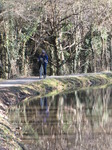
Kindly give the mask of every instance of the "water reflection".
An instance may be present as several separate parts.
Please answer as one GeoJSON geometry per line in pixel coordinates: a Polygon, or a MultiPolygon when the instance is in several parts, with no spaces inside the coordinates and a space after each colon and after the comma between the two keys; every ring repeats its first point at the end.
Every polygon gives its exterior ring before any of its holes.
{"type": "Polygon", "coordinates": [[[42,119],[43,117],[43,122],[46,123],[47,121],[48,116],[49,118],[49,111],[47,99],[45,96],[44,98],[40,98],[40,112],[42,119]]]}
{"type": "Polygon", "coordinates": [[[112,120],[111,100],[112,94],[112,86],[104,89],[91,89],[79,91],[75,91],[71,93],[63,94],[50,97],[46,97],[39,99],[34,99],[27,102],[22,103],[17,106],[13,107],[9,110],[9,116],[11,123],[16,127],[15,134],[20,137],[21,139],[28,150],[42,150],[46,149],[51,150],[81,150],[111,150],[112,134],[112,126],[111,128],[112,120]]]}

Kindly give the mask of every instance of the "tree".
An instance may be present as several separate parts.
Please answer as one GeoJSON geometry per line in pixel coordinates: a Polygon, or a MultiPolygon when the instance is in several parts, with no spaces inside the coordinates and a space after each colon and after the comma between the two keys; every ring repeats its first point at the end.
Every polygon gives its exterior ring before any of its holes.
{"type": "Polygon", "coordinates": [[[15,0],[6,1],[1,1],[0,16],[0,22],[1,26],[0,29],[1,33],[0,54],[1,63],[3,67],[2,72],[6,78],[10,78],[12,76],[20,74],[20,75],[37,74],[36,71],[38,70],[37,65],[37,58],[43,48],[47,51],[49,58],[48,74],[55,75],[88,72],[96,72],[106,70],[110,70],[112,67],[111,56],[112,54],[111,49],[112,25],[111,20],[112,4],[110,0],[106,1],[106,0],[101,1],[79,0],[74,2],[74,0],[65,1],[59,0],[31,0],[27,0],[27,2],[22,0],[19,1],[15,0]]]}

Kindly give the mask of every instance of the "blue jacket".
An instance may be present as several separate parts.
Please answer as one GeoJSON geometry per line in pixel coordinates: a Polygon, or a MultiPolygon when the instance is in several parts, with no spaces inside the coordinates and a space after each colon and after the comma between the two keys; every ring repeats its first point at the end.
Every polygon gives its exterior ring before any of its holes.
{"type": "Polygon", "coordinates": [[[48,57],[46,53],[44,57],[42,54],[41,54],[38,59],[39,62],[42,57],[43,60],[45,65],[46,64],[48,63],[48,57]]]}

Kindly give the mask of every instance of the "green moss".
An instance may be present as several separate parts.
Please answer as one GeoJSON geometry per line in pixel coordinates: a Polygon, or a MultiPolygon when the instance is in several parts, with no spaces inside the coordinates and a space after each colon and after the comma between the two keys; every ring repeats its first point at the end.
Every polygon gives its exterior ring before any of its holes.
{"type": "MultiPolygon", "coordinates": [[[[49,79],[43,80],[30,84],[17,87],[11,87],[6,89],[8,90],[3,89],[0,93],[2,98],[1,97],[1,102],[3,98],[2,96],[3,94],[4,93],[7,98],[7,102],[8,100],[10,103],[10,105],[12,101],[16,103],[16,101],[24,100],[24,102],[26,102],[32,100],[32,98],[29,99],[29,97],[36,96],[36,98],[39,98],[44,96],[48,97],[60,93],[60,94],[64,92],[66,93],[70,92],[75,89],[76,90],[81,90],[89,88],[104,88],[112,84],[112,73],[102,73],[100,74],[88,75],[69,77],[59,78],[53,79],[49,79]]],[[[13,141],[13,147],[16,148],[21,149],[21,147],[16,140],[17,140],[14,135],[14,134],[8,126],[7,121],[4,120],[4,113],[0,115],[0,122],[4,122],[0,124],[0,132],[4,140],[6,141],[7,145],[13,141]]],[[[68,128],[67,124],[64,129],[66,131],[67,127],[68,128]]],[[[4,98],[5,100],[5,97],[4,98]]]]}
{"type": "Polygon", "coordinates": [[[47,79],[38,81],[27,85],[23,85],[18,87],[12,87],[8,88],[7,92],[5,90],[1,92],[5,92],[5,94],[7,93],[7,99],[8,97],[10,102],[11,100],[12,97],[14,102],[15,99],[15,101],[17,100],[19,101],[24,99],[27,98],[34,96],[42,97],[44,95],[52,95],[58,93],[65,92],[63,91],[68,91],[72,89],[77,89],[97,86],[108,84],[111,84],[112,82],[112,74],[111,72],[109,73],[91,74],[81,75],[72,77],[56,78],[47,79]],[[13,97],[12,95],[13,93],[13,97]]]}

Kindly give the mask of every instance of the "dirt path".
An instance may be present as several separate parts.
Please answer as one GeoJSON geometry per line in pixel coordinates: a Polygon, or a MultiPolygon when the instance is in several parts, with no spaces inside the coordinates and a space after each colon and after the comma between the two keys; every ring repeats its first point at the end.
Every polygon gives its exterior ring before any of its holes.
{"type": "MultiPolygon", "coordinates": [[[[24,78],[26,77],[22,77],[17,79],[12,79],[1,81],[0,82],[0,88],[5,87],[9,87],[20,86],[24,84],[27,84],[35,82],[42,80],[44,79],[39,79],[39,77],[28,77],[24,78]]],[[[105,74],[112,73],[110,72],[105,72],[107,73],[102,72],[100,73],[94,73],[80,74],[71,75],[57,76],[48,76],[47,79],[56,78],[68,78],[71,77],[69,78],[73,77],[86,76],[95,76],[96,74],[99,75],[104,73],[105,74]]]]}

